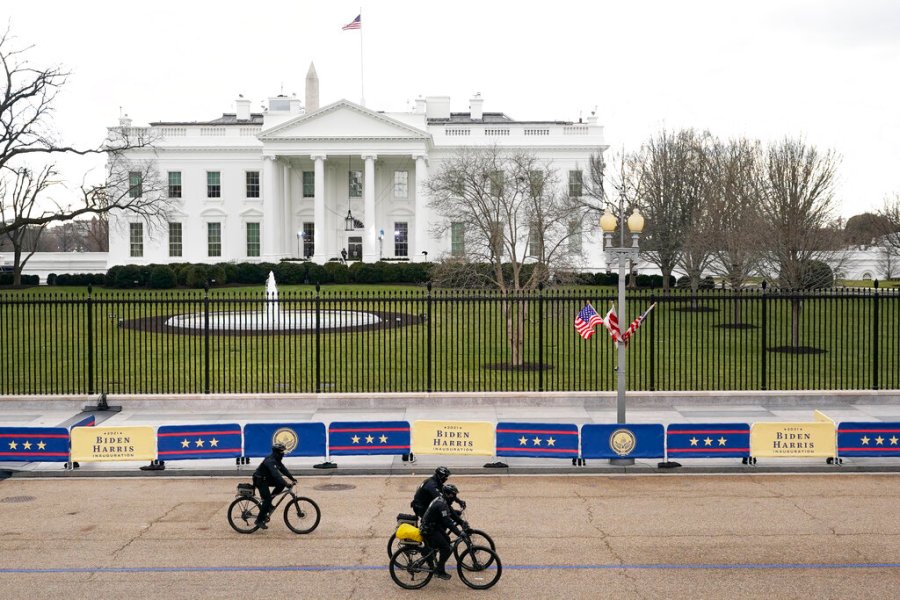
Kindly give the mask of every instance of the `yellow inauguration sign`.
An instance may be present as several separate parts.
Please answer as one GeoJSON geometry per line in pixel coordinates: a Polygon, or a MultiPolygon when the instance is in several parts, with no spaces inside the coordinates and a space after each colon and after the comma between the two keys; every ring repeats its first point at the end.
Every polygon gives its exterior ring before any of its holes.
{"type": "Polygon", "coordinates": [[[750,438],[751,456],[756,457],[800,458],[821,457],[830,458],[836,456],[836,434],[834,422],[829,419],[812,422],[757,422],[752,425],[750,438]]]}
{"type": "Polygon", "coordinates": [[[459,421],[441,421],[420,420],[413,422],[412,431],[412,453],[427,455],[486,456],[493,456],[495,451],[494,424],[489,422],[459,421]]]}
{"type": "Polygon", "coordinates": [[[71,460],[81,462],[124,461],[151,460],[156,459],[156,436],[154,428],[150,427],[74,427],[71,432],[71,460]]]}

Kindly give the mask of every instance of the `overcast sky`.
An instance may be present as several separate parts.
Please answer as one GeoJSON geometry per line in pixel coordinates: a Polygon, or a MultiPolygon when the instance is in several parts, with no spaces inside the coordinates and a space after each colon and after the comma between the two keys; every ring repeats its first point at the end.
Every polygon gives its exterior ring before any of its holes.
{"type": "Polygon", "coordinates": [[[362,42],[366,106],[375,110],[405,110],[418,95],[450,95],[452,111],[466,111],[472,93],[482,92],[485,111],[501,111],[516,119],[576,120],[596,109],[612,151],[631,150],[661,128],[704,128],[723,138],[741,135],[765,141],[799,135],[821,148],[834,148],[842,157],[838,195],[844,218],[880,207],[886,195],[900,191],[900,4],[894,0],[667,0],[512,2],[495,0],[413,1],[207,1],[194,0],[139,2],[8,0],[2,3],[18,43],[35,45],[29,56],[35,65],[61,63],[73,73],[57,104],[56,125],[64,140],[95,144],[118,119],[120,108],[140,125],[157,120],[210,120],[232,110],[238,93],[253,100],[253,109],[280,91],[303,98],[305,75],[312,60],[319,75],[322,106],[342,98],[360,102],[360,34],[362,42]],[[362,31],[341,31],[362,10],[362,31]]]}

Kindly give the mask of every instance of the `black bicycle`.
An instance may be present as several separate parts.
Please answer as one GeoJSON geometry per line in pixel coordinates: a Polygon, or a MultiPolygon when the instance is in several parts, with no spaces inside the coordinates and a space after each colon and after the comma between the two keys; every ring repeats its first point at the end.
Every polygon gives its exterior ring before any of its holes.
{"type": "MultiPolygon", "coordinates": [[[[427,585],[434,575],[436,570],[435,551],[423,543],[402,540],[399,547],[391,557],[389,565],[390,575],[396,584],[406,589],[419,589],[427,585]]],[[[498,582],[502,574],[502,565],[499,557],[493,549],[487,547],[474,545],[470,541],[464,539],[465,549],[461,552],[457,561],[457,573],[464,584],[471,588],[481,590],[488,589],[498,582]]]]}
{"type": "MultiPolygon", "coordinates": [[[[299,496],[294,493],[291,485],[273,499],[272,515],[284,499],[292,498],[285,506],[283,516],[286,526],[292,531],[298,534],[304,534],[312,532],[319,525],[321,514],[318,505],[310,498],[299,496]]],[[[229,524],[236,532],[248,534],[256,531],[259,527],[256,521],[261,509],[261,502],[255,495],[255,488],[252,484],[240,483],[238,487],[236,499],[230,504],[227,515],[229,524]]]]}
{"type": "MultiPolygon", "coordinates": [[[[472,544],[476,546],[488,547],[490,550],[495,551],[496,547],[492,538],[484,531],[477,529],[470,528],[465,531],[469,537],[472,544]]],[[[387,548],[388,556],[391,558],[400,546],[401,541],[396,538],[396,530],[388,539],[387,548]]],[[[414,515],[401,513],[397,515],[397,525],[405,523],[418,527],[418,518],[414,515]]],[[[452,542],[454,558],[460,565],[461,547],[462,537],[456,537],[452,542]]]]}

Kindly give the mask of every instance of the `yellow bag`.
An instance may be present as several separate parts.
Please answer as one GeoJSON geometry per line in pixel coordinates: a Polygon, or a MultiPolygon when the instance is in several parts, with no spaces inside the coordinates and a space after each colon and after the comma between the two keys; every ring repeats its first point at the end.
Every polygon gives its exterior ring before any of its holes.
{"type": "Polygon", "coordinates": [[[417,542],[423,542],[423,539],[418,528],[412,525],[403,522],[398,528],[395,535],[398,539],[405,540],[409,540],[417,542]]]}

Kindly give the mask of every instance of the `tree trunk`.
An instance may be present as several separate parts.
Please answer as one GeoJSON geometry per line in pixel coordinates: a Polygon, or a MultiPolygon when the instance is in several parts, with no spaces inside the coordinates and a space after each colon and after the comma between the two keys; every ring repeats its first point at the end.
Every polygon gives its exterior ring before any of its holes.
{"type": "Polygon", "coordinates": [[[13,275],[13,287],[21,287],[22,283],[22,271],[24,266],[21,261],[22,252],[20,247],[14,248],[13,275]]]}
{"type": "Polygon", "coordinates": [[[507,336],[510,353],[510,365],[515,367],[522,366],[524,362],[525,330],[525,324],[527,320],[528,308],[528,302],[524,301],[521,303],[507,299],[503,303],[503,310],[506,323],[507,336]]]}

